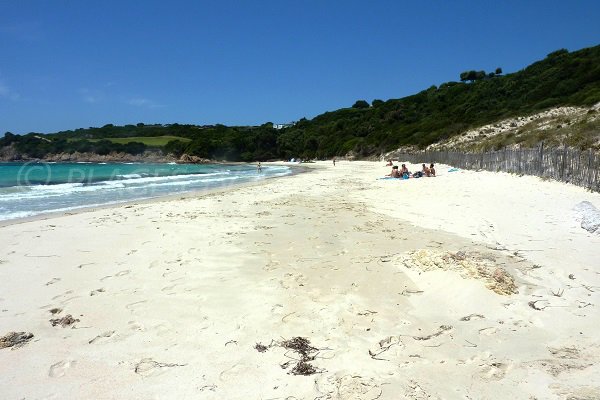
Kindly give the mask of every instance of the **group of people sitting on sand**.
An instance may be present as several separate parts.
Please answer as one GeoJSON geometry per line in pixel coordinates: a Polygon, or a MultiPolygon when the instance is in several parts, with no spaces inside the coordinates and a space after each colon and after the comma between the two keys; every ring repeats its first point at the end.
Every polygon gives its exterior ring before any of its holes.
{"type": "Polygon", "coordinates": [[[417,172],[411,173],[406,166],[406,164],[401,164],[401,168],[393,164],[392,160],[390,160],[386,166],[392,166],[392,170],[390,174],[385,175],[394,178],[401,178],[406,179],[410,178],[431,177],[435,177],[436,173],[433,162],[427,168],[426,164],[422,164],[422,170],[417,172]]]}

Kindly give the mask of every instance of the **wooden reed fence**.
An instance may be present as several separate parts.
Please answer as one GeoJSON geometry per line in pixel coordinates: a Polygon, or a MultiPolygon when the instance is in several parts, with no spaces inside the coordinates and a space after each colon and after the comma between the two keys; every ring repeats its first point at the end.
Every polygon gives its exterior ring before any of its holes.
{"type": "Polygon", "coordinates": [[[426,151],[414,153],[400,153],[389,156],[413,163],[441,163],[464,169],[478,169],[496,172],[500,171],[542,177],[570,183],[587,188],[593,191],[600,192],[600,155],[590,149],[585,151],[569,148],[545,148],[543,143],[534,148],[520,148],[512,149],[506,148],[502,150],[483,153],[469,153],[453,151],[426,151]]]}

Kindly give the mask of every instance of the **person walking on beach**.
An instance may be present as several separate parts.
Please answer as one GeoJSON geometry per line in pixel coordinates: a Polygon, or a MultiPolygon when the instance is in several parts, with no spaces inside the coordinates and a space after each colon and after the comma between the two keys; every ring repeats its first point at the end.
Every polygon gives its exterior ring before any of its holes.
{"type": "Polygon", "coordinates": [[[336,164],[336,160],[334,156],[333,161],[333,166],[337,165],[336,164]]]}
{"type": "Polygon", "coordinates": [[[262,169],[261,162],[258,162],[257,167],[257,172],[262,172],[262,169]]]}

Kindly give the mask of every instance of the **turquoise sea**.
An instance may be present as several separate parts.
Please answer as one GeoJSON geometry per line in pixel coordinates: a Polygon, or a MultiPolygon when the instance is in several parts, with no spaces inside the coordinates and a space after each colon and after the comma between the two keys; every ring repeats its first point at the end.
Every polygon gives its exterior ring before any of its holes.
{"type": "Polygon", "coordinates": [[[252,165],[192,164],[102,163],[57,163],[30,162],[26,163],[0,163],[0,221],[26,217],[51,212],[63,211],[158,197],[171,194],[218,188],[273,177],[286,175],[292,172],[290,168],[285,166],[264,166],[260,172],[252,165]]]}

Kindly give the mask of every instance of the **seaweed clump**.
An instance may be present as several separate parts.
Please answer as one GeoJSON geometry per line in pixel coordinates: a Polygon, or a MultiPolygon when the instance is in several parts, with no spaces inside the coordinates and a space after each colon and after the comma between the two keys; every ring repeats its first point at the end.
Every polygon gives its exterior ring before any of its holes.
{"type": "Polygon", "coordinates": [[[267,351],[269,347],[261,344],[259,343],[257,343],[254,348],[259,352],[265,352],[267,351]]]}
{"type": "Polygon", "coordinates": [[[81,321],[78,319],[73,318],[71,314],[69,314],[64,317],[55,319],[51,319],[50,322],[52,326],[56,326],[60,325],[64,328],[70,326],[75,323],[81,321]]]}
{"type": "Polygon", "coordinates": [[[9,332],[4,336],[0,338],[0,349],[12,347],[12,349],[16,349],[23,346],[29,342],[34,336],[32,333],[20,332],[9,332]]]}
{"type": "Polygon", "coordinates": [[[290,371],[289,373],[295,375],[301,375],[308,376],[322,371],[313,366],[310,362],[315,360],[318,354],[319,350],[311,345],[309,339],[302,337],[293,337],[292,339],[284,340],[280,342],[276,342],[272,341],[268,346],[258,343],[253,347],[260,352],[265,352],[272,347],[281,347],[289,351],[296,353],[297,357],[291,357],[285,353],[291,360],[281,364],[282,369],[286,369],[295,361],[294,367],[290,371]]]}

